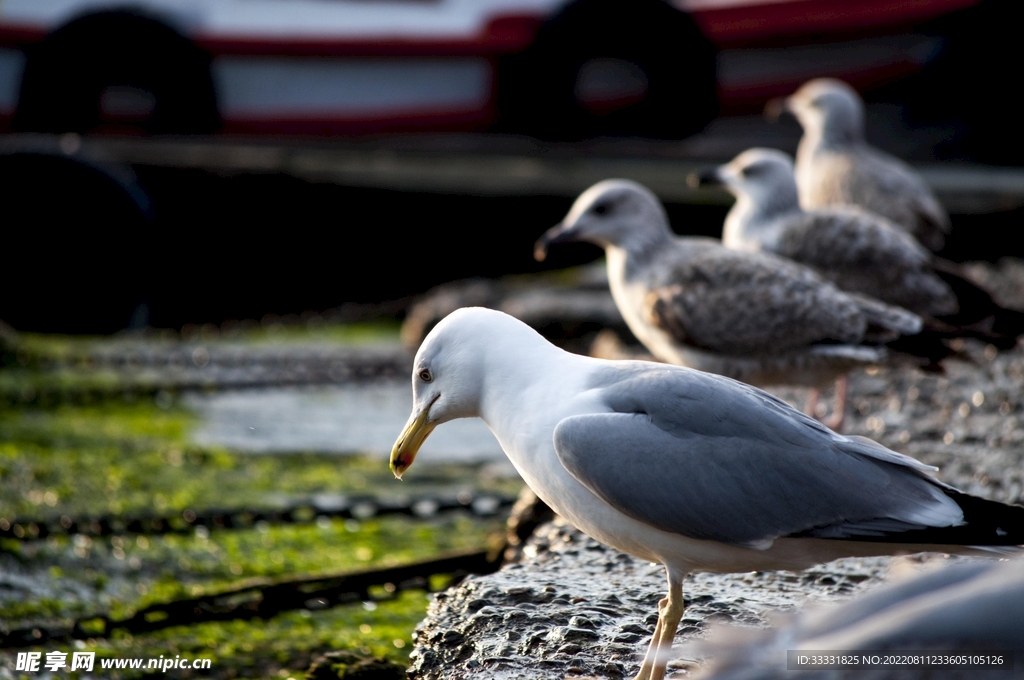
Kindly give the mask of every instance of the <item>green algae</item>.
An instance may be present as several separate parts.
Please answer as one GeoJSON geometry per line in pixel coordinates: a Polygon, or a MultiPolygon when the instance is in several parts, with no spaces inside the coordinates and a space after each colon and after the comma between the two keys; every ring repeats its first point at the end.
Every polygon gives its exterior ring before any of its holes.
{"type": "MultiPolygon", "coordinates": [[[[488,478],[478,465],[423,466],[422,473],[399,485],[378,456],[342,456],[309,452],[255,455],[194,445],[188,436],[197,419],[189,410],[156,398],[136,396],[75,403],[58,399],[51,404],[6,402],[0,409],[0,520],[8,522],[108,514],[157,513],[168,515],[207,508],[272,508],[318,495],[405,495],[476,490],[515,494],[519,482],[488,478]]],[[[426,520],[389,515],[360,521],[320,518],[305,524],[258,525],[237,530],[199,528],[184,534],[103,537],[53,536],[41,541],[0,541],[0,573],[6,574],[0,593],[0,627],[50,626],[100,612],[123,618],[148,605],[223,591],[257,579],[311,577],[427,559],[444,552],[485,547],[501,528],[502,519],[450,512],[426,520]]],[[[341,649],[407,663],[412,631],[426,611],[427,595],[413,590],[381,603],[354,604],[316,611],[296,610],[272,618],[179,626],[133,637],[117,631],[109,638],[42,646],[41,651],[86,649],[107,657],[202,656],[212,658],[212,670],[193,672],[202,677],[299,677],[317,653],[341,649]]],[[[49,378],[48,361],[76,361],[87,344],[104,340],[21,335],[21,358],[0,373],[12,391],[37,390],[49,378]]],[[[267,342],[331,339],[340,342],[372,342],[395,336],[395,328],[308,331],[249,329],[246,341],[267,342]]],[[[0,663],[13,668],[14,651],[3,651],[0,663]]],[[[110,677],[135,677],[144,671],[111,671],[110,677]]],[[[83,369],[72,380],[103,380],[83,369]]]]}

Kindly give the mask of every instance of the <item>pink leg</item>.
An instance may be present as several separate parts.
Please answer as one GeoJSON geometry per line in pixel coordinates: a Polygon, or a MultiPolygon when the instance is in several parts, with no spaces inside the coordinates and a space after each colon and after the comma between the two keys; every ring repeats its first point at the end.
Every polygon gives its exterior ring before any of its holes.
{"type": "Polygon", "coordinates": [[[844,422],[846,407],[848,388],[848,378],[844,375],[837,379],[835,385],[834,411],[831,418],[824,422],[825,425],[837,432],[840,432],[844,422]]]}
{"type": "Polygon", "coordinates": [[[816,419],[817,418],[816,411],[820,396],[820,390],[817,388],[812,388],[809,392],[805,406],[804,413],[809,416],[816,419]]]}

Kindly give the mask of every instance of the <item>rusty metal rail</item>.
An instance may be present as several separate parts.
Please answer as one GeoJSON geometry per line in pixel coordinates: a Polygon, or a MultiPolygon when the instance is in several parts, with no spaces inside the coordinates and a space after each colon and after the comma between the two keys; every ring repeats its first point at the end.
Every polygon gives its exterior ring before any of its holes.
{"type": "Polygon", "coordinates": [[[490,573],[499,569],[501,551],[476,550],[449,554],[433,559],[400,566],[356,572],[255,582],[216,593],[149,606],[124,619],[114,619],[105,614],[86,616],[62,625],[17,628],[0,634],[0,649],[36,646],[48,643],[67,643],[73,640],[106,638],[116,629],[132,634],[147,633],[170,627],[231,620],[268,619],[283,612],[302,609],[317,610],[356,602],[389,600],[406,590],[430,590],[430,578],[437,575],[452,575],[445,587],[470,574],[490,573]]]}
{"type": "Polygon", "coordinates": [[[384,499],[368,496],[359,497],[321,496],[278,509],[226,509],[186,510],[173,514],[153,514],[149,513],[94,516],[65,516],[37,519],[23,518],[9,519],[0,517],[0,538],[26,541],[43,539],[50,536],[81,534],[96,537],[131,534],[155,535],[192,533],[198,527],[209,529],[248,529],[260,524],[294,524],[311,523],[322,517],[361,520],[383,515],[402,515],[426,519],[443,512],[468,511],[480,516],[489,516],[512,506],[514,498],[497,494],[464,492],[450,496],[423,496],[407,499],[384,499]]]}

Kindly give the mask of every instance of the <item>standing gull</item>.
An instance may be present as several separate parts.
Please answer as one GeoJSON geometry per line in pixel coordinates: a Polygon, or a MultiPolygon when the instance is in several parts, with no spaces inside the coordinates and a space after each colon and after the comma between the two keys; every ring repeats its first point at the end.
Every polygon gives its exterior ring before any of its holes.
{"type": "Polygon", "coordinates": [[[796,115],[804,131],[796,156],[796,176],[802,204],[809,209],[837,205],[855,205],[887,218],[912,234],[924,245],[934,251],[940,250],[950,229],[949,217],[937,199],[921,178],[904,162],[867,144],[864,138],[864,105],[856,91],[844,82],[833,79],[816,79],[808,82],[782,103],[782,107],[796,115]]]}
{"type": "MultiPolygon", "coordinates": [[[[550,244],[585,240],[605,247],[611,293],[631,332],[660,360],[731,377],[758,386],[785,384],[818,388],[842,377],[853,368],[885,362],[890,355],[883,343],[913,335],[913,351],[926,355],[934,363],[950,352],[939,340],[921,337],[921,320],[916,315],[863,296],[843,292],[806,267],[770,254],[733,251],[713,239],[675,236],[670,229],[665,211],[655,196],[643,186],[627,180],[605,180],[588,189],[577,200],[562,223],[548,231],[537,243],[535,255],[542,260],[550,244]]],[[[833,427],[840,427],[844,411],[844,381],[839,381],[833,427]]]]}
{"type": "Polygon", "coordinates": [[[751,252],[769,252],[810,266],[843,290],[859,293],[942,322],[930,325],[951,335],[975,336],[1003,348],[1014,347],[1017,335],[1024,333],[1024,313],[1000,307],[989,294],[965,277],[955,264],[939,259],[922,247],[914,238],[884,218],[849,205],[805,210],[799,205],[792,161],[785,153],[768,149],[748,149],[729,163],[701,175],[701,183],[722,183],[738,198],[725,220],[722,243],[729,248],[751,252]]]}
{"type": "Polygon", "coordinates": [[[636,679],[661,680],[684,607],[682,582],[691,571],[734,572],[775,569],[800,569],[841,557],[928,550],[970,550],[964,546],[1015,545],[1024,541],[1024,509],[968,496],[928,476],[931,468],[865,438],[841,436],[764,391],[721,376],[652,362],[603,360],[566,353],[511,316],[481,308],[464,308],[449,315],[430,332],[416,354],[412,376],[413,411],[391,454],[391,468],[399,479],[413,463],[419,447],[435,427],[454,418],[482,417],[524,480],[545,503],[585,533],[619,550],[666,566],[669,593],[659,604],[659,617],[652,640],[636,679]]]}

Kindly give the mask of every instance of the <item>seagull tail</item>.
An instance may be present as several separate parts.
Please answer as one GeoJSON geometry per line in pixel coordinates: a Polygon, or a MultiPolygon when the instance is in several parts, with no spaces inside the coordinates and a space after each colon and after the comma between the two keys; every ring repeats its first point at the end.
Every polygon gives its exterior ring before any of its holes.
{"type": "Polygon", "coordinates": [[[923,327],[923,319],[918,315],[899,307],[887,304],[860,294],[845,292],[848,296],[854,300],[866,319],[869,326],[868,333],[882,337],[894,338],[899,335],[912,335],[920,332],[923,327]]]}
{"type": "Polygon", "coordinates": [[[920,333],[913,335],[906,335],[885,343],[889,349],[909,358],[923,370],[936,373],[943,373],[942,361],[948,358],[956,358],[971,361],[970,357],[961,350],[957,349],[945,341],[951,338],[961,337],[959,334],[947,332],[943,329],[933,329],[929,323],[920,333]]]}
{"type": "Polygon", "coordinates": [[[956,337],[933,332],[929,326],[929,320],[896,306],[889,305],[862,295],[848,293],[857,303],[869,323],[864,340],[871,344],[880,344],[906,357],[912,357],[914,364],[927,371],[942,372],[941,361],[952,356],[957,356],[958,352],[942,341],[949,337],[956,337]]]}
{"type": "Polygon", "coordinates": [[[1024,312],[1000,306],[985,289],[970,280],[959,265],[936,259],[934,266],[937,273],[953,290],[961,310],[955,315],[943,316],[938,320],[949,327],[951,333],[961,337],[971,337],[990,343],[1001,349],[1012,349],[1016,344],[1018,336],[1024,335],[1024,312]]]}
{"type": "Polygon", "coordinates": [[[946,488],[942,491],[959,506],[963,513],[963,523],[948,527],[932,527],[888,534],[883,540],[888,541],[942,545],[974,546],[981,548],[1024,546],[1024,506],[1006,504],[966,494],[951,488],[946,488]]]}
{"type": "Polygon", "coordinates": [[[1024,506],[1009,505],[965,494],[953,488],[942,486],[941,491],[960,508],[963,516],[960,522],[951,526],[927,526],[918,521],[883,518],[816,528],[796,535],[820,538],[902,544],[958,547],[997,553],[1019,553],[1024,546],[1024,506]]]}
{"type": "Polygon", "coordinates": [[[1012,338],[1014,342],[1010,348],[1015,345],[1018,337],[1024,335],[1024,312],[1017,310],[1000,307],[997,314],[994,314],[992,332],[1007,338],[1012,338]]]}
{"type": "Polygon", "coordinates": [[[1024,506],[1007,504],[982,498],[946,488],[945,493],[960,506],[964,513],[964,521],[962,525],[945,529],[949,534],[949,538],[964,545],[988,546],[1024,546],[1024,506]]]}

